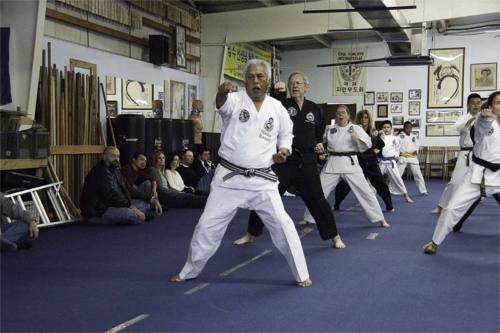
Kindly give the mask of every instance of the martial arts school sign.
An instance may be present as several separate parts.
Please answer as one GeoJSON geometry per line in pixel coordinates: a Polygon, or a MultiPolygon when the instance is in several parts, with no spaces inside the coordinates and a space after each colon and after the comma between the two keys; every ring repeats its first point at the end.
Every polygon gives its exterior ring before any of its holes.
{"type": "MultiPolygon", "coordinates": [[[[364,95],[366,88],[366,68],[350,64],[335,66],[334,69],[334,87],[333,96],[345,96],[364,95]]],[[[360,47],[362,48],[350,49],[334,49],[334,63],[344,63],[353,61],[366,60],[367,56],[367,47],[360,47]]]]}
{"type": "Polygon", "coordinates": [[[238,80],[244,81],[243,74],[243,68],[247,61],[255,58],[264,60],[272,64],[272,55],[270,51],[267,51],[252,45],[248,44],[230,44],[227,49],[225,60],[225,64],[224,75],[234,78],[238,80]]]}

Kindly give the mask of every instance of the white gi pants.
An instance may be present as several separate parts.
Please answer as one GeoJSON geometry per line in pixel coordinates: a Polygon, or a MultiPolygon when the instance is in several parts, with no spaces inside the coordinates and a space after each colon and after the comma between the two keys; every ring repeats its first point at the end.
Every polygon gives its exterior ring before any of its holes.
{"type": "Polygon", "coordinates": [[[400,195],[407,193],[407,191],[401,176],[395,160],[390,161],[386,161],[379,164],[382,174],[385,175],[387,174],[389,181],[389,186],[391,190],[391,194],[400,195]]]}
{"type": "MultiPolygon", "coordinates": [[[[382,221],[384,218],[380,205],[370,187],[363,173],[360,168],[359,172],[340,174],[325,173],[321,171],[320,178],[325,198],[328,198],[329,194],[333,191],[339,182],[343,179],[348,184],[358,200],[370,222],[374,223],[382,221]]],[[[314,219],[307,208],[306,209],[304,215],[305,220],[311,223],[315,223],[314,219]]]]}
{"type": "Polygon", "coordinates": [[[197,277],[204,268],[207,262],[217,250],[228,226],[239,208],[255,210],[262,220],[264,224],[268,229],[273,242],[278,249],[285,257],[297,282],[303,282],[309,278],[308,270],[299,236],[292,220],[286,212],[278,190],[278,186],[274,189],[268,189],[255,191],[238,189],[233,189],[217,186],[212,183],[211,190],[205,209],[195,229],[191,242],[187,261],[179,275],[181,279],[189,279],[197,277]]]}
{"type": "MultiPolygon", "coordinates": [[[[432,239],[432,241],[438,245],[442,242],[447,235],[459,221],[475,201],[480,198],[480,184],[475,184],[471,183],[472,172],[467,172],[465,176],[453,192],[447,207],[443,207],[439,218],[436,225],[432,239]]],[[[500,186],[490,186],[486,185],[486,195],[488,196],[496,193],[500,193],[500,186]]]]}
{"type": "Polygon", "coordinates": [[[442,194],[438,205],[443,208],[446,208],[452,195],[452,193],[456,191],[456,187],[460,184],[468,170],[467,162],[469,159],[469,164],[473,163],[471,161],[472,151],[460,151],[452,175],[452,177],[446,186],[442,194]]]}
{"type": "Polygon", "coordinates": [[[427,192],[424,179],[424,178],[421,172],[420,167],[417,160],[417,163],[410,163],[413,161],[408,161],[408,159],[405,159],[407,160],[400,164],[398,162],[398,167],[400,175],[402,176],[407,166],[410,168],[414,178],[415,182],[420,194],[428,193],[427,192]]]}

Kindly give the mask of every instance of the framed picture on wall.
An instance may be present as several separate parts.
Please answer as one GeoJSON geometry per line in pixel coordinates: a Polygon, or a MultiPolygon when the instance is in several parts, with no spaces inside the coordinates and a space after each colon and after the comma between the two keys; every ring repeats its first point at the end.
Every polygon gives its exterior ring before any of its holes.
{"type": "Polygon", "coordinates": [[[386,104],[380,104],[378,105],[377,106],[377,117],[381,118],[388,117],[388,105],[386,104]]]}
{"type": "Polygon", "coordinates": [[[391,112],[394,113],[401,113],[403,112],[402,108],[402,104],[391,104],[391,112]]]}
{"type": "Polygon", "coordinates": [[[116,78],[112,76],[106,76],[106,94],[109,95],[116,95],[116,78]]]}
{"type": "Polygon", "coordinates": [[[368,111],[373,115],[373,106],[371,105],[364,105],[363,108],[363,110],[367,110],[368,111]]]}
{"type": "Polygon", "coordinates": [[[408,118],[408,122],[409,120],[411,124],[414,129],[419,129],[421,127],[420,122],[420,118],[408,118]]]}
{"type": "Polygon", "coordinates": [[[415,115],[413,116],[420,115],[420,101],[409,101],[409,115],[415,115]]]}
{"type": "Polygon", "coordinates": [[[176,48],[175,52],[176,56],[176,63],[177,67],[181,67],[186,68],[186,32],[185,28],[178,25],[176,27],[176,48]]]}
{"type": "Polygon", "coordinates": [[[117,116],[118,112],[118,110],[117,101],[107,101],[107,111],[110,118],[114,118],[117,116]]]}
{"type": "Polygon", "coordinates": [[[404,121],[404,117],[402,116],[394,116],[393,118],[392,116],[392,121],[393,125],[403,125],[404,121]]]}
{"type": "Polygon", "coordinates": [[[379,131],[381,130],[382,125],[383,121],[374,121],[374,125],[376,130],[379,131]]]}
{"type": "Polygon", "coordinates": [[[188,117],[190,112],[191,112],[193,102],[198,99],[197,94],[197,86],[193,85],[188,85],[188,101],[187,110],[188,110],[186,118],[187,117],[188,117]]]}
{"type": "Polygon", "coordinates": [[[185,107],[185,101],[186,83],[182,82],[174,81],[170,81],[170,101],[171,119],[186,119],[185,112],[186,108],[185,107]]]}
{"type": "Polygon", "coordinates": [[[378,103],[382,102],[389,102],[389,93],[387,92],[377,92],[376,95],[377,101],[378,103]]]}
{"type": "Polygon", "coordinates": [[[390,101],[395,103],[402,102],[403,100],[403,92],[392,92],[390,95],[390,101]]]}
{"type": "Polygon", "coordinates": [[[470,83],[471,91],[497,91],[497,63],[480,63],[478,64],[471,64],[471,70],[470,75],[471,81],[470,83]]]}
{"type": "Polygon", "coordinates": [[[371,91],[367,92],[366,92],[364,96],[364,104],[367,105],[374,105],[375,103],[375,92],[371,91]]]}
{"type": "Polygon", "coordinates": [[[393,135],[396,136],[400,134],[402,131],[403,133],[403,128],[401,127],[393,127],[393,135]]]}
{"type": "Polygon", "coordinates": [[[434,59],[434,66],[429,66],[428,73],[428,85],[427,108],[463,108],[463,92],[464,70],[464,66],[465,48],[450,48],[448,49],[433,49],[429,50],[429,55],[434,59]]]}
{"type": "Polygon", "coordinates": [[[153,85],[148,83],[138,81],[122,79],[122,109],[127,110],[133,110],[137,109],[142,110],[152,109],[153,93],[153,85]]]}
{"type": "Polygon", "coordinates": [[[432,136],[436,136],[440,137],[445,136],[459,136],[459,134],[455,131],[454,126],[453,124],[427,124],[426,127],[426,136],[430,137],[432,136]]]}
{"type": "Polygon", "coordinates": [[[421,99],[421,89],[410,89],[409,92],[409,99],[421,99]]]}

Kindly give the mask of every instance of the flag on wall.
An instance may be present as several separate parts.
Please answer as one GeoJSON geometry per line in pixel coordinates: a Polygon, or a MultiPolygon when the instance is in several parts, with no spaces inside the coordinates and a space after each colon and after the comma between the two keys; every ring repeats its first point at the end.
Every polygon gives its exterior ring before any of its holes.
{"type": "Polygon", "coordinates": [[[11,89],[9,67],[9,54],[10,32],[10,28],[0,28],[0,34],[1,32],[0,41],[1,45],[0,46],[0,105],[4,105],[12,103],[11,89]]]}
{"type": "MultiPolygon", "coordinates": [[[[355,65],[342,65],[334,67],[334,73],[333,96],[346,96],[365,95],[366,85],[366,68],[355,65]]],[[[352,61],[365,60],[367,59],[367,47],[358,47],[354,49],[350,48],[334,48],[334,63],[343,63],[352,61]]]]}

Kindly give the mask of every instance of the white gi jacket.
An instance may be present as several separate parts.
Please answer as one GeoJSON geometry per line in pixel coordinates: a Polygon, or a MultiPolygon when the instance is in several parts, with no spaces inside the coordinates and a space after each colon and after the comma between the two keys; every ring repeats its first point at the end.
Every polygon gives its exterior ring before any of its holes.
{"type": "MultiPolygon", "coordinates": [[[[494,118],[489,120],[484,119],[478,116],[474,123],[474,137],[476,144],[474,145],[473,152],[475,156],[491,163],[500,164],[500,127],[495,116],[494,118]]],[[[500,170],[494,172],[491,170],[482,166],[472,163],[469,170],[472,170],[472,174],[471,183],[476,184],[480,184],[484,173],[485,184],[488,186],[500,186],[500,170]]]]}
{"type": "MultiPolygon", "coordinates": [[[[363,152],[372,147],[371,137],[358,125],[350,123],[345,127],[339,127],[337,124],[331,127],[327,133],[328,151],[333,152],[363,152]],[[351,133],[355,133],[361,142],[357,143],[351,139],[351,133]]],[[[348,156],[329,156],[326,164],[323,169],[323,173],[333,173],[342,174],[358,172],[362,172],[357,155],[352,155],[348,156]]]]}
{"type": "Polygon", "coordinates": [[[471,138],[470,135],[470,128],[472,124],[466,128],[465,125],[469,119],[470,120],[473,116],[469,113],[466,114],[461,116],[460,116],[455,123],[453,127],[455,128],[455,129],[460,135],[459,143],[460,147],[473,147],[473,143],[471,138]]]}
{"type": "MultiPolygon", "coordinates": [[[[220,157],[242,168],[253,168],[257,169],[270,167],[273,163],[272,155],[276,153],[278,148],[286,148],[291,151],[293,136],[293,123],[287,111],[278,100],[266,95],[259,112],[245,90],[229,94],[227,100],[219,110],[215,107],[222,120],[221,141],[221,146],[218,153],[220,157]]],[[[221,178],[231,172],[219,164],[214,177],[213,183],[221,187],[251,190],[272,189],[277,189],[277,183],[258,176],[248,177],[239,174],[225,181],[221,178]]]]}
{"type": "MultiPolygon", "coordinates": [[[[398,135],[399,141],[399,153],[412,153],[416,151],[418,152],[419,147],[419,143],[417,137],[412,133],[408,136],[404,131],[398,135]]],[[[419,164],[417,156],[413,157],[404,157],[400,155],[398,162],[400,164],[408,163],[409,164],[419,164]]]]}
{"type": "MultiPolygon", "coordinates": [[[[399,147],[399,142],[398,138],[392,135],[389,135],[381,134],[381,138],[382,138],[385,144],[385,146],[382,150],[382,156],[385,157],[399,157],[400,148],[399,147]]],[[[380,163],[393,163],[390,161],[383,161],[380,163]]]]}

